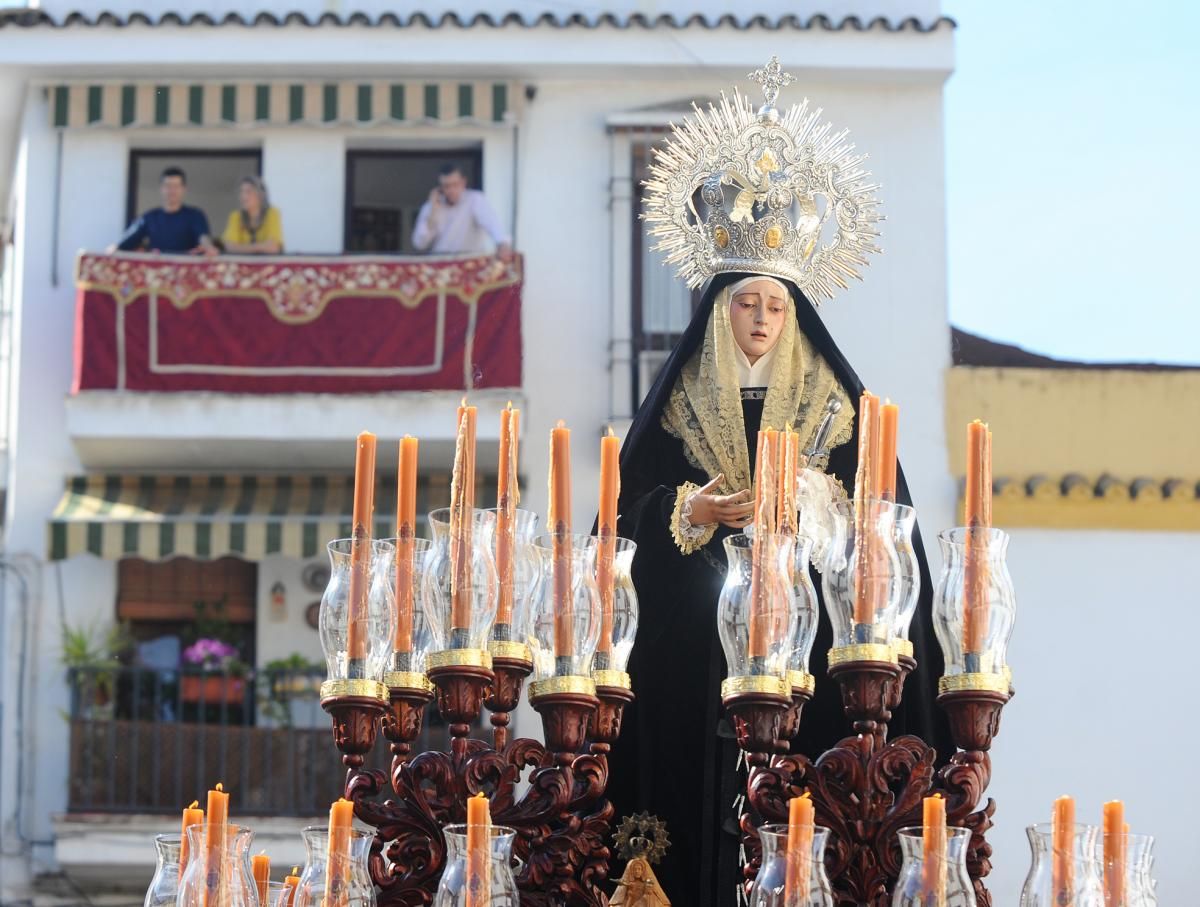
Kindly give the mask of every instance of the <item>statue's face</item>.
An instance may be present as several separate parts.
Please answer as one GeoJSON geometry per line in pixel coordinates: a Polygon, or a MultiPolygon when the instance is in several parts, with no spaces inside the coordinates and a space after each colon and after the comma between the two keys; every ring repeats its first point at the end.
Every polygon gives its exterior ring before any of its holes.
{"type": "Polygon", "coordinates": [[[770,280],[756,280],[739,288],[731,300],[729,315],[735,341],[752,364],[774,348],[782,333],[788,312],[788,301],[782,290],[770,280]]]}

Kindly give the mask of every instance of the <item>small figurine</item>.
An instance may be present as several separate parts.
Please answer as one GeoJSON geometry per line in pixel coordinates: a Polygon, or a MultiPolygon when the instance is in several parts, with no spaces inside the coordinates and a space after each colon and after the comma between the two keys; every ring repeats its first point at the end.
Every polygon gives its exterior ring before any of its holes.
{"type": "Polygon", "coordinates": [[[617,889],[610,902],[611,907],[670,907],[670,902],[650,866],[660,860],[669,844],[665,824],[644,812],[625,817],[614,836],[620,856],[628,861],[623,875],[616,883],[617,889]]]}
{"type": "Polygon", "coordinates": [[[670,907],[670,902],[663,891],[648,862],[643,857],[634,857],[628,862],[623,875],[617,882],[618,889],[610,901],[610,907],[670,907]]]}

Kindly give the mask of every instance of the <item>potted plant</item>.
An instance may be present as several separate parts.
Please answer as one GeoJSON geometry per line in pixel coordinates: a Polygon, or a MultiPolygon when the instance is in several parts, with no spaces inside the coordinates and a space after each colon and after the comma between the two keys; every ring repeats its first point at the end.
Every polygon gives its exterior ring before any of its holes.
{"type": "Polygon", "coordinates": [[[132,639],[128,626],[124,624],[114,624],[104,634],[102,642],[96,638],[100,635],[95,627],[73,627],[65,624],[62,631],[61,660],[68,671],[73,690],[78,697],[78,711],[94,718],[101,712],[111,714],[120,659],[130,648],[132,639]]]}
{"type": "Polygon", "coordinates": [[[224,703],[237,704],[244,700],[247,666],[240,660],[237,647],[217,638],[205,637],[197,640],[182,652],[183,663],[193,671],[182,675],[180,681],[180,694],[182,702],[218,704],[224,703]]]}
{"type": "Polygon", "coordinates": [[[291,701],[298,699],[316,699],[319,695],[320,686],[325,677],[325,664],[311,660],[296,651],[287,657],[268,662],[255,672],[258,679],[261,714],[283,726],[291,726],[291,701]]]}
{"type": "Polygon", "coordinates": [[[326,667],[324,663],[311,660],[296,651],[287,657],[270,661],[263,668],[269,674],[273,695],[283,698],[316,698],[325,675],[326,667]]]}

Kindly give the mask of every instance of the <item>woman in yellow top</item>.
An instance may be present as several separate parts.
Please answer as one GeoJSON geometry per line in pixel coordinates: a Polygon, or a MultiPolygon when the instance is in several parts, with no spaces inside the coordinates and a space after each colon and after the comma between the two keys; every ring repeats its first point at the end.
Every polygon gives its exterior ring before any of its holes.
{"type": "Polygon", "coordinates": [[[262,180],[256,176],[245,176],[239,183],[240,208],[230,213],[222,238],[224,252],[236,254],[277,254],[283,251],[283,237],[281,217],[278,209],[270,205],[266,187],[262,180]]]}

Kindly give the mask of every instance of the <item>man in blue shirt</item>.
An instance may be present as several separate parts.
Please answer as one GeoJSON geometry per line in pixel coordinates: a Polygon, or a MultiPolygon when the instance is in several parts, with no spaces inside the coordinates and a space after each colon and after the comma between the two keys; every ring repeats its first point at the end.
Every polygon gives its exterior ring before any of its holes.
{"type": "Polygon", "coordinates": [[[183,170],[177,167],[169,167],[162,173],[160,184],[163,206],[145,212],[129,226],[115,248],[124,251],[135,251],[145,248],[162,253],[214,255],[218,252],[209,235],[209,225],[203,210],[183,204],[186,193],[186,177],[183,170]]]}

